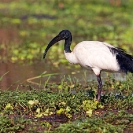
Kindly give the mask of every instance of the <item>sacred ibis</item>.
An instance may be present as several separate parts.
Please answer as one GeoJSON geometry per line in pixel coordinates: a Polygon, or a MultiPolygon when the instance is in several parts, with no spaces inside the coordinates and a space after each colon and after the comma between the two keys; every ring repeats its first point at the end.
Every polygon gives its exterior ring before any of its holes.
{"type": "Polygon", "coordinates": [[[72,35],[70,31],[68,30],[62,30],[57,36],[52,39],[46,48],[43,56],[44,59],[50,47],[57,42],[61,40],[65,40],[64,49],[64,53],[66,58],[70,63],[75,64],[79,64],[83,67],[87,69],[92,69],[96,76],[97,76],[98,86],[97,96],[97,100],[100,101],[100,99],[102,88],[102,82],[101,77],[100,75],[102,70],[104,71],[125,72],[125,73],[129,72],[133,73],[133,56],[130,55],[126,53],[123,49],[115,47],[105,42],[93,41],[83,41],[79,43],[74,47],[73,51],[70,50],[70,46],[72,41],[72,35]]]}

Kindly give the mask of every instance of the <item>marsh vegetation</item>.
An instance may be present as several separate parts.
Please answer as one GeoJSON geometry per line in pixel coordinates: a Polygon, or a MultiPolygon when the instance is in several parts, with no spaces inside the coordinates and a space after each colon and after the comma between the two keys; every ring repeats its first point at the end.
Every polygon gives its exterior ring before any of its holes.
{"type": "Polygon", "coordinates": [[[91,72],[84,71],[77,65],[70,65],[64,57],[62,41],[51,48],[47,56],[46,61],[42,60],[42,55],[46,46],[49,42],[57,33],[63,29],[69,29],[73,35],[72,47],[84,40],[95,40],[107,42],[115,46],[123,48],[129,53],[133,55],[133,39],[132,35],[133,29],[133,0],[121,1],[121,4],[112,4],[110,1],[98,0],[79,1],[71,0],[64,1],[60,0],[40,0],[36,1],[32,0],[6,0],[1,0],[0,5],[0,133],[15,132],[32,132],[36,132],[40,133],[45,132],[72,132],[77,133],[82,132],[89,133],[110,133],[114,132],[123,133],[133,132],[133,78],[132,74],[125,75],[121,74],[122,78],[114,78],[114,74],[109,74],[103,73],[104,81],[102,99],[100,103],[97,102],[95,97],[97,88],[97,84],[91,72]],[[26,80],[30,78],[35,79],[31,82],[27,83],[26,80]],[[33,78],[37,76],[39,78],[33,78]]]}

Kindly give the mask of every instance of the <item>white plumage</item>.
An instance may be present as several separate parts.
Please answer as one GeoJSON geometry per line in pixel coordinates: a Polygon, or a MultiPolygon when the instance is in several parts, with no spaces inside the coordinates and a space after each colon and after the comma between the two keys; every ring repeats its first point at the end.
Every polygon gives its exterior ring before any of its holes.
{"type": "Polygon", "coordinates": [[[120,70],[120,68],[117,61],[116,60],[116,56],[112,54],[107,46],[111,46],[108,44],[103,42],[93,41],[84,41],[82,42],[81,42],[76,45],[71,53],[68,53],[64,52],[65,54],[66,59],[71,63],[75,64],[79,64],[83,67],[87,68],[87,69],[91,68],[97,76],[98,75],[99,75],[101,70],[118,71],[120,70]]]}
{"type": "Polygon", "coordinates": [[[43,57],[44,59],[47,53],[47,52],[52,45],[61,40],[65,40],[64,49],[64,53],[67,60],[71,63],[75,64],[79,64],[83,67],[87,69],[92,69],[96,76],[97,76],[98,86],[98,94],[97,98],[99,102],[100,100],[101,93],[102,87],[102,82],[100,74],[102,70],[107,71],[116,71],[114,72],[122,71],[127,73],[128,72],[132,72],[133,74],[133,57],[130,55],[125,53],[125,51],[119,48],[117,48],[109,44],[104,42],[94,41],[85,41],[78,43],[74,48],[72,52],[70,49],[71,42],[72,40],[72,36],[70,31],[68,30],[63,30],[54,38],[52,39],[45,50],[43,57]]]}

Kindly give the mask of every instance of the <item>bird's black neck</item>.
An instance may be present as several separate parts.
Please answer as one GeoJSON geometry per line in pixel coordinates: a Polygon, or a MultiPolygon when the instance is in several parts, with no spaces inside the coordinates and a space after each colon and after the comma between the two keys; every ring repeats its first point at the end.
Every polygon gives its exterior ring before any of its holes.
{"type": "Polygon", "coordinates": [[[70,38],[65,39],[64,49],[66,53],[71,53],[70,47],[72,40],[72,36],[72,35],[68,37],[70,38]]]}

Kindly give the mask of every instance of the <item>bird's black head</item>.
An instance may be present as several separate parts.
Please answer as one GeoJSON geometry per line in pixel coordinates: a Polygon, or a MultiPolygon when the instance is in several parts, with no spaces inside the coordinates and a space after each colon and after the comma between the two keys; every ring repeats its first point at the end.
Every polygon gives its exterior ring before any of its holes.
{"type": "Polygon", "coordinates": [[[71,36],[71,32],[68,30],[63,30],[57,35],[62,38],[61,39],[61,40],[66,39],[67,39],[71,36]]]}
{"type": "Polygon", "coordinates": [[[72,36],[70,31],[68,30],[62,30],[57,36],[52,39],[46,48],[44,54],[43,55],[43,59],[44,57],[45,59],[47,52],[52,45],[61,40],[69,40],[67,39],[72,37],[70,36],[72,36]]]}

